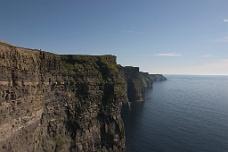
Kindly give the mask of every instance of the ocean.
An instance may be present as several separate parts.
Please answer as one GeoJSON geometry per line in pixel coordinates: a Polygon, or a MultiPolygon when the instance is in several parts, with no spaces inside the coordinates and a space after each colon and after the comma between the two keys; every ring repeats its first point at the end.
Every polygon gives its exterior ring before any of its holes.
{"type": "Polygon", "coordinates": [[[153,89],[148,90],[146,93],[146,101],[139,103],[132,103],[132,111],[123,111],[122,114],[126,131],[126,138],[127,152],[228,152],[228,76],[213,76],[179,75],[165,75],[168,80],[161,82],[155,82],[153,85],[153,89]]]}

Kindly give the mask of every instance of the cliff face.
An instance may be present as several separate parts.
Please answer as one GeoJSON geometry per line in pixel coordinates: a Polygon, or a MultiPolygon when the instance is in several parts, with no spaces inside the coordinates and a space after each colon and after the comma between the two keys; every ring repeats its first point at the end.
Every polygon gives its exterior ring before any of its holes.
{"type": "Polygon", "coordinates": [[[140,73],[140,78],[142,82],[145,89],[150,88],[154,87],[153,86],[153,80],[151,78],[150,74],[146,72],[140,72],[139,75],[140,73]]]}
{"type": "Polygon", "coordinates": [[[149,74],[149,76],[153,82],[160,81],[164,81],[168,79],[161,74],[149,74]]]}
{"type": "MultiPolygon", "coordinates": [[[[44,151],[111,151],[124,151],[125,147],[125,136],[123,123],[120,114],[122,103],[126,98],[126,85],[117,68],[115,56],[75,56],[69,55],[65,56],[61,56],[36,50],[27,49],[15,47],[7,44],[0,44],[0,69],[1,73],[0,80],[0,151],[3,152],[15,151],[19,152],[44,151]]],[[[141,95],[137,94],[135,98],[142,100],[141,95]]],[[[129,80],[129,85],[136,82],[129,80]]],[[[129,93],[133,90],[128,90],[129,93]]],[[[139,88],[132,88],[137,90],[139,88]]]]}
{"type": "Polygon", "coordinates": [[[138,102],[146,100],[144,95],[147,88],[151,88],[153,83],[148,73],[144,73],[139,71],[139,67],[133,67],[129,66],[125,67],[119,66],[119,69],[120,73],[125,80],[126,84],[128,101],[131,102],[138,102]]]}

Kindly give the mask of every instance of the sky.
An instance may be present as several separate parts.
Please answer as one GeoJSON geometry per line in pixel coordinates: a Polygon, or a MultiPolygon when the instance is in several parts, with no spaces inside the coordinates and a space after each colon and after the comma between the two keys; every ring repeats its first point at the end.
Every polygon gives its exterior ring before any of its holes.
{"type": "Polygon", "coordinates": [[[96,55],[111,54],[117,56],[117,62],[125,67],[129,65],[140,67],[140,71],[146,71],[151,73],[174,74],[183,74],[228,75],[228,0],[19,0],[1,0],[0,11],[0,39],[11,43],[17,46],[38,49],[59,54],[87,54],[96,55]]]}

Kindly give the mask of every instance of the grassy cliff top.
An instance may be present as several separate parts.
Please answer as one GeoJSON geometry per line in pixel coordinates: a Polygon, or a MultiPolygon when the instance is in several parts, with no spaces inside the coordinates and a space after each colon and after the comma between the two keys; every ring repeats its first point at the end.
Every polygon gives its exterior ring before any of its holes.
{"type": "Polygon", "coordinates": [[[108,54],[104,55],[92,55],[76,54],[57,54],[50,52],[39,49],[28,48],[17,46],[14,45],[8,42],[1,40],[0,41],[0,48],[3,48],[8,47],[16,49],[18,51],[24,50],[29,51],[38,51],[49,54],[49,55],[51,54],[53,55],[57,55],[64,59],[64,58],[68,58],[69,60],[69,58],[78,60],[79,59],[85,59],[100,58],[112,59],[116,58],[116,56],[108,54]]]}

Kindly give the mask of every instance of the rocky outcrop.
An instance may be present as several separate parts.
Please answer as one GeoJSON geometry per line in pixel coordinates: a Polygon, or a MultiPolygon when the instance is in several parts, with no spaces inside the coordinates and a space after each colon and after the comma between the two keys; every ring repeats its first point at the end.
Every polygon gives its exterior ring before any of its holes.
{"type": "MultiPolygon", "coordinates": [[[[38,152],[51,151],[49,152],[60,151],[64,152],[71,151],[125,151],[125,138],[124,127],[120,113],[123,100],[127,100],[125,89],[127,91],[125,80],[121,76],[117,67],[115,56],[78,56],[68,55],[62,56],[36,50],[16,47],[5,43],[0,43],[0,69],[1,73],[0,80],[0,152],[38,152]]],[[[135,87],[128,87],[129,94],[137,94],[133,97],[138,100],[143,100],[142,93],[140,92],[141,84],[133,77],[138,77],[139,74],[135,75],[131,76],[125,73],[128,78],[132,77],[132,81],[128,81],[130,86],[136,84],[135,87]]]]}
{"type": "Polygon", "coordinates": [[[161,74],[149,74],[150,77],[153,82],[160,81],[165,81],[168,79],[161,74]]]}

